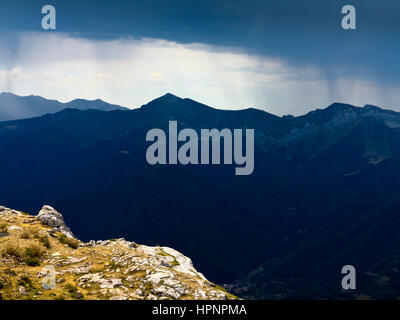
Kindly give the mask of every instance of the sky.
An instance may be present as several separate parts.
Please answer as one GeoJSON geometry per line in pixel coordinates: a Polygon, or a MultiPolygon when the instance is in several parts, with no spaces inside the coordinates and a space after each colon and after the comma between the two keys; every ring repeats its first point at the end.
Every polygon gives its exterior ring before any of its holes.
{"type": "Polygon", "coordinates": [[[343,102],[361,106],[371,104],[400,111],[400,2],[388,0],[379,1],[361,0],[347,1],[325,0],[267,0],[257,1],[221,0],[207,1],[182,0],[48,1],[2,0],[0,6],[0,91],[12,92],[21,95],[33,94],[65,102],[77,98],[98,99],[132,108],[138,107],[168,92],[193,99],[217,108],[232,109],[256,107],[278,115],[290,114],[300,115],[316,108],[323,108],[334,102],[343,102]],[[41,26],[41,9],[46,3],[56,7],[56,30],[44,31],[41,26]],[[342,6],[352,4],[356,9],[357,30],[342,30],[342,6]]]}

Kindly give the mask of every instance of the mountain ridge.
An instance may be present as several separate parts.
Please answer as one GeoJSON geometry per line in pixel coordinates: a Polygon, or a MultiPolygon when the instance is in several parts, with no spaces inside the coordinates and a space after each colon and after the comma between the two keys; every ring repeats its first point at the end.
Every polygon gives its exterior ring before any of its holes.
{"type": "MultiPolygon", "coordinates": [[[[371,107],[357,107],[337,105],[298,117],[278,117],[258,110],[228,111],[203,107],[195,102],[175,99],[165,104],[157,101],[150,106],[122,112],[110,112],[69,110],[36,118],[0,123],[0,176],[8,183],[0,185],[0,201],[8,206],[31,212],[40,209],[41,203],[48,203],[64,212],[67,223],[82,240],[112,238],[117,235],[147,244],[161,243],[173,247],[190,256],[211,280],[226,284],[242,278],[238,290],[248,287],[249,291],[238,294],[254,298],[276,298],[280,289],[269,287],[283,276],[295,277],[296,281],[287,283],[288,291],[281,294],[292,297],[320,297],[315,292],[315,282],[310,282],[313,270],[328,280],[318,288],[324,297],[342,296],[336,283],[335,270],[351,261],[360,268],[360,272],[376,272],[374,258],[383,260],[396,255],[398,242],[388,218],[397,219],[395,213],[400,193],[395,181],[400,170],[400,133],[398,129],[399,113],[371,107]],[[153,128],[167,129],[170,120],[176,120],[179,128],[255,129],[255,167],[252,176],[238,178],[233,175],[230,166],[149,166],[145,159],[147,131],[153,128]],[[244,275],[261,266],[266,270],[249,282],[243,281],[244,275]],[[367,225],[375,225],[387,232],[372,245],[376,233],[367,225]],[[337,249],[350,244],[350,255],[337,249]],[[325,264],[326,255],[332,255],[330,265],[325,264]],[[302,262],[316,262],[316,268],[302,262]],[[356,233],[351,225],[362,226],[356,233]],[[312,246],[319,248],[310,256],[312,246]],[[368,249],[360,249],[360,244],[368,245],[368,249]],[[296,279],[299,273],[305,276],[296,279]]],[[[372,288],[364,291],[371,296],[382,294],[372,288]]]]}
{"type": "Polygon", "coordinates": [[[75,99],[69,102],[63,103],[56,100],[46,99],[40,96],[35,95],[21,96],[8,92],[0,93],[0,121],[4,121],[22,119],[35,117],[50,113],[55,113],[67,108],[73,108],[83,110],[92,108],[105,111],[118,110],[129,110],[126,108],[118,105],[110,104],[99,99],[93,100],[75,99]]]}
{"type": "MultiPolygon", "coordinates": [[[[400,112],[389,109],[385,109],[371,104],[366,104],[363,106],[356,106],[344,103],[334,102],[322,109],[314,109],[302,115],[294,116],[289,114],[280,116],[275,115],[261,108],[249,107],[231,110],[232,109],[222,109],[214,108],[210,106],[196,101],[189,98],[182,98],[169,92],[161,96],[152,100],[138,108],[139,109],[145,109],[153,107],[161,106],[166,108],[171,107],[175,107],[181,103],[188,102],[193,106],[200,107],[215,111],[238,112],[256,112],[276,118],[284,119],[285,117],[296,118],[308,117],[323,110],[336,112],[350,109],[358,112],[367,110],[371,111],[394,114],[400,114],[400,112]]],[[[1,97],[10,97],[13,99],[30,99],[54,103],[58,105],[58,110],[46,112],[54,114],[63,110],[64,109],[72,109],[85,110],[92,109],[101,111],[124,110],[128,111],[137,110],[137,109],[131,109],[115,104],[110,104],[100,99],[96,99],[90,100],[78,98],[72,100],[64,103],[54,99],[47,99],[37,95],[20,96],[10,92],[0,92],[0,112],[1,110],[1,97]]],[[[1,117],[0,122],[12,120],[22,120],[20,119],[13,119],[1,120],[1,117]]],[[[35,115],[29,117],[34,117],[44,115],[44,113],[35,115]]]]}

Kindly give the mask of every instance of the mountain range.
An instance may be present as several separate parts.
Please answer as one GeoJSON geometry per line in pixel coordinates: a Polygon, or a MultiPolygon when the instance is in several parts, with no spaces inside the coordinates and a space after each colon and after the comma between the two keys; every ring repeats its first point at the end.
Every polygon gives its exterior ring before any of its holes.
{"type": "Polygon", "coordinates": [[[264,299],[372,298],[396,298],[400,296],[400,236],[398,232],[400,201],[400,114],[371,105],[360,107],[335,103],[324,109],[318,109],[301,116],[277,116],[252,108],[235,111],[215,109],[195,101],[167,94],[137,109],[111,111],[68,109],[34,118],[0,122],[0,204],[29,212],[37,211],[45,202],[63,211],[66,222],[83,241],[120,237],[151,245],[171,246],[191,257],[195,265],[214,282],[230,284],[226,286],[240,297],[264,299]],[[177,120],[179,128],[231,128],[253,128],[255,132],[255,169],[251,176],[235,176],[230,165],[184,166],[180,165],[150,166],[145,159],[147,131],[153,128],[167,129],[169,120],[177,120]],[[344,292],[341,288],[341,267],[348,264],[356,266],[358,281],[357,292],[344,292]]]}
{"type": "Polygon", "coordinates": [[[107,103],[99,99],[93,100],[76,99],[67,103],[63,103],[55,100],[50,100],[37,96],[20,96],[10,93],[3,93],[0,94],[0,121],[4,121],[41,116],[47,113],[55,113],[67,108],[73,108],[82,110],[93,109],[105,111],[118,110],[129,110],[121,106],[107,103]]]}

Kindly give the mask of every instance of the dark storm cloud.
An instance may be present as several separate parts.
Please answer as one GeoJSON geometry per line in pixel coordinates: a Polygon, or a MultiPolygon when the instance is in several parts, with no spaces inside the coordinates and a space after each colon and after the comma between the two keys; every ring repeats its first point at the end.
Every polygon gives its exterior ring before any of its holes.
{"type": "Polygon", "coordinates": [[[328,80],[344,75],[357,78],[369,78],[379,82],[400,83],[400,64],[398,60],[400,52],[400,2],[393,0],[376,1],[368,0],[338,1],[334,0],[283,0],[245,1],[209,0],[197,1],[188,0],[94,1],[85,0],[75,1],[13,1],[3,0],[1,4],[0,17],[0,30],[21,30],[40,31],[41,7],[45,4],[54,4],[57,10],[57,32],[69,32],[93,39],[101,39],[119,37],[146,37],[161,38],[182,43],[196,42],[222,46],[232,46],[250,53],[281,58],[294,65],[312,64],[324,70],[328,80]],[[357,12],[357,30],[341,30],[341,8],[347,4],[355,5],[357,12]]]}

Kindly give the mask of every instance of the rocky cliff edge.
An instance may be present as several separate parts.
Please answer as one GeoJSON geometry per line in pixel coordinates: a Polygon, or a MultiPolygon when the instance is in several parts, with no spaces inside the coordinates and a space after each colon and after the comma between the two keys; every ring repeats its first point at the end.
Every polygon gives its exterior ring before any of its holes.
{"type": "Polygon", "coordinates": [[[138,244],[121,239],[98,241],[80,242],[66,225],[62,215],[50,206],[44,206],[36,217],[34,216],[0,206],[0,299],[45,299],[130,300],[206,299],[238,299],[222,288],[210,282],[195,269],[190,259],[177,251],[167,247],[152,247],[138,244]]]}

